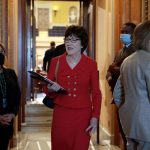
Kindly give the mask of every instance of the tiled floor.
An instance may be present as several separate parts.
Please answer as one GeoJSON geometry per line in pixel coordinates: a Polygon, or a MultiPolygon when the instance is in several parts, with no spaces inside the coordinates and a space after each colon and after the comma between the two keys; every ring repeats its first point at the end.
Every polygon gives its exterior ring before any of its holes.
{"type": "MultiPolygon", "coordinates": [[[[41,94],[37,96],[36,101],[32,102],[29,102],[27,105],[26,112],[26,123],[22,125],[22,130],[18,137],[17,142],[17,147],[12,148],[9,150],[51,150],[50,135],[51,117],[52,111],[41,104],[41,101],[44,95],[42,94],[41,94]]],[[[102,139],[100,137],[100,142],[99,146],[96,142],[96,140],[95,135],[93,135],[91,140],[89,150],[121,150],[117,147],[109,144],[110,143],[108,140],[102,139]]]]}

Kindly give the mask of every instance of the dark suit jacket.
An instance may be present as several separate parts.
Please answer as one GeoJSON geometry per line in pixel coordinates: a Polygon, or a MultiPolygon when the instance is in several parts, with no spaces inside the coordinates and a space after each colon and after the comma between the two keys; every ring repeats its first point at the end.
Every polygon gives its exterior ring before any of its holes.
{"type": "Polygon", "coordinates": [[[108,81],[110,88],[111,86],[111,90],[113,93],[114,87],[118,78],[120,74],[120,67],[124,59],[130,55],[135,52],[135,49],[133,45],[132,44],[128,47],[125,47],[120,50],[115,57],[114,61],[113,62],[109,67],[107,73],[108,71],[111,75],[111,80],[108,81]]]}
{"type": "Polygon", "coordinates": [[[60,44],[62,45],[58,45],[53,53],[54,53],[54,57],[56,57],[60,55],[61,55],[66,52],[65,45],[66,44],[60,44]]]}
{"type": "Polygon", "coordinates": [[[62,45],[58,45],[55,49],[50,49],[45,52],[45,55],[43,61],[43,70],[48,72],[49,71],[49,67],[51,62],[51,59],[58,56],[63,54],[66,50],[65,49],[65,44],[60,44],[62,45]]]}
{"type": "Polygon", "coordinates": [[[48,72],[49,68],[49,67],[50,63],[49,65],[50,60],[54,57],[53,54],[53,50],[54,52],[55,48],[51,48],[51,49],[46,50],[43,60],[43,70],[48,72]]]}
{"type": "MultiPolygon", "coordinates": [[[[7,105],[5,109],[3,109],[2,104],[2,92],[0,89],[0,115],[6,114],[9,113],[14,113],[12,114],[17,115],[18,109],[19,111],[20,100],[21,94],[18,82],[17,77],[14,70],[10,69],[8,69],[4,68],[3,70],[5,78],[6,84],[6,91],[7,105]]],[[[13,126],[12,122],[11,121],[10,126],[8,128],[9,132],[8,133],[10,136],[11,137],[13,133],[13,126]]],[[[0,131],[3,128],[0,124],[0,131]]]]}

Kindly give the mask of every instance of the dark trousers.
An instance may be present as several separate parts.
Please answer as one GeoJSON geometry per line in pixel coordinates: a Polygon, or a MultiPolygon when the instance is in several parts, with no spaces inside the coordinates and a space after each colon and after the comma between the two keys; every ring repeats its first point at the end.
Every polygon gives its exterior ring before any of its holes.
{"type": "Polygon", "coordinates": [[[0,125],[0,150],[7,150],[8,148],[9,143],[9,139],[12,137],[13,133],[13,126],[11,125],[8,126],[7,124],[7,126],[5,125],[6,126],[0,125]]]}
{"type": "Polygon", "coordinates": [[[0,150],[8,150],[9,140],[8,136],[5,136],[5,134],[2,138],[0,135],[0,150]]]}

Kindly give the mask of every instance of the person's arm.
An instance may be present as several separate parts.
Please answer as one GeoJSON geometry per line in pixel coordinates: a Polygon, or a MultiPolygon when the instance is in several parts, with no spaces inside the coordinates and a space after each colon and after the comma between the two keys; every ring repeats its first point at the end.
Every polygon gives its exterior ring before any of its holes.
{"type": "Polygon", "coordinates": [[[101,106],[102,95],[100,89],[99,84],[100,84],[99,82],[99,78],[97,66],[96,62],[94,62],[92,67],[91,78],[91,92],[92,96],[93,110],[92,116],[98,118],[99,118],[101,106]]]}
{"type": "Polygon", "coordinates": [[[12,83],[16,83],[11,87],[15,89],[13,90],[15,93],[14,92],[15,98],[13,98],[13,102],[11,108],[12,108],[10,113],[4,114],[5,115],[0,115],[0,124],[7,125],[9,125],[13,118],[15,118],[15,117],[17,114],[19,110],[20,102],[21,94],[18,82],[18,79],[16,74],[14,70],[10,69],[8,70],[9,72],[9,74],[15,82],[12,83]]]}
{"type": "Polygon", "coordinates": [[[115,54],[115,57],[112,64],[110,65],[109,65],[106,76],[106,79],[109,80],[109,77],[113,74],[117,72],[121,73],[120,72],[120,66],[118,66],[116,62],[117,62],[118,57],[120,57],[119,54],[120,56],[120,52],[119,52],[115,54]]]}
{"type": "Polygon", "coordinates": [[[15,115],[12,113],[7,113],[9,114],[0,115],[0,124],[5,125],[9,125],[13,118],[15,118],[15,115]]]}
{"type": "Polygon", "coordinates": [[[49,56],[49,51],[47,50],[44,55],[43,62],[43,70],[47,72],[47,67],[49,62],[47,61],[50,59],[49,56]]]}
{"type": "Polygon", "coordinates": [[[114,101],[118,108],[119,106],[120,108],[120,106],[122,103],[124,98],[124,94],[123,85],[121,81],[121,75],[118,79],[114,88],[113,95],[114,101]]]}
{"type": "Polygon", "coordinates": [[[119,56],[118,54],[117,54],[113,62],[109,67],[107,71],[106,78],[107,81],[110,87],[112,92],[113,92],[114,88],[115,85],[118,78],[120,74],[120,63],[118,66],[117,59],[119,56]]]}
{"type": "Polygon", "coordinates": [[[46,71],[46,52],[43,59],[43,70],[46,71]]]}
{"type": "Polygon", "coordinates": [[[18,81],[18,78],[14,70],[9,70],[11,71],[11,75],[13,78],[15,82],[14,89],[15,87],[15,97],[16,95],[13,107],[12,111],[13,110],[12,114],[14,114],[16,116],[19,110],[20,103],[21,97],[21,93],[18,81]]]}
{"type": "Polygon", "coordinates": [[[99,81],[97,68],[97,64],[95,62],[92,67],[91,78],[91,85],[92,101],[93,107],[92,114],[92,118],[90,119],[90,123],[88,127],[86,128],[86,132],[90,131],[89,132],[91,135],[91,133],[95,133],[97,128],[98,123],[100,114],[101,106],[102,95],[99,87],[99,81]]]}

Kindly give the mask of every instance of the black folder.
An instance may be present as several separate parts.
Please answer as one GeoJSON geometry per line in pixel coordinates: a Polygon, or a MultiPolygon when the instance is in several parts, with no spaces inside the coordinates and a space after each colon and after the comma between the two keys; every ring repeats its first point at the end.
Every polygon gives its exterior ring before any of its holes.
{"type": "MultiPolygon", "coordinates": [[[[32,71],[27,71],[30,73],[30,77],[36,80],[38,80],[44,82],[44,83],[52,85],[52,84],[55,82],[51,80],[46,77],[45,77],[42,75],[36,72],[32,71]]],[[[62,86],[58,92],[63,94],[67,94],[67,92],[62,86]]]]}

